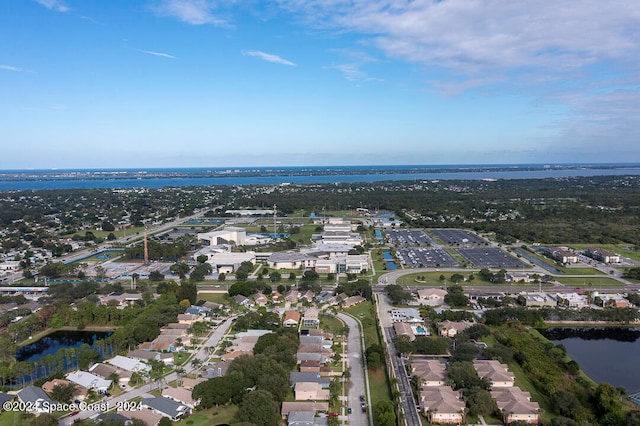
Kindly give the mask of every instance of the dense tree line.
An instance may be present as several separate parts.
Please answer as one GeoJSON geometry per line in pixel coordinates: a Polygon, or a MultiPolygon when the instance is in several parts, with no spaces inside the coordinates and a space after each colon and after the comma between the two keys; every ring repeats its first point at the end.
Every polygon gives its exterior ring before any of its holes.
{"type": "Polygon", "coordinates": [[[202,398],[198,409],[207,409],[218,405],[235,404],[239,409],[236,420],[262,426],[276,426],[281,422],[280,411],[280,405],[290,393],[289,373],[296,363],[295,354],[299,344],[297,334],[293,331],[280,328],[272,334],[268,334],[260,337],[254,349],[254,356],[243,355],[233,360],[227,372],[224,376],[211,379],[196,386],[193,391],[194,399],[202,398]]]}
{"type": "Polygon", "coordinates": [[[531,325],[543,325],[543,321],[603,321],[627,324],[640,319],[640,314],[636,309],[630,308],[613,308],[605,309],[583,308],[579,310],[568,309],[559,307],[533,309],[522,307],[504,307],[485,311],[484,318],[487,325],[500,325],[509,322],[518,322],[531,325]]]}

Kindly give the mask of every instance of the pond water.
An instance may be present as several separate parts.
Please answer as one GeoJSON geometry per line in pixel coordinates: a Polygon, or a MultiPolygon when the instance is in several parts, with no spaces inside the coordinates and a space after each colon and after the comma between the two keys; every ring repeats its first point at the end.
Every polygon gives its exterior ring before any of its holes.
{"type": "Polygon", "coordinates": [[[32,362],[36,362],[46,355],[54,355],[60,348],[78,348],[84,344],[87,344],[92,347],[96,341],[101,340],[109,336],[111,332],[107,331],[60,331],[56,331],[31,344],[24,346],[16,352],[16,359],[19,361],[32,362]]]}
{"type": "Polygon", "coordinates": [[[540,332],[555,344],[560,344],[564,345],[569,356],[579,364],[581,369],[591,378],[598,383],[609,383],[617,387],[622,385],[630,393],[640,392],[640,371],[637,367],[640,356],[640,330],[633,328],[551,328],[540,332]]]}

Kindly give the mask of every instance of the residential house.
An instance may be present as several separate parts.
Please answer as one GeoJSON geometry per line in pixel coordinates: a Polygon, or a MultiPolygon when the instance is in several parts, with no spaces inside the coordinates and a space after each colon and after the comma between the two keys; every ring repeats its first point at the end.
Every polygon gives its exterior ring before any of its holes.
{"type": "Polygon", "coordinates": [[[314,382],[297,382],[294,388],[295,400],[329,400],[329,389],[323,389],[322,384],[314,382]]]}
{"type": "Polygon", "coordinates": [[[502,388],[496,388],[491,390],[491,395],[495,400],[498,407],[503,414],[505,424],[511,424],[517,422],[522,422],[532,424],[538,424],[540,419],[540,408],[538,403],[531,400],[531,396],[529,392],[525,392],[517,387],[504,387],[502,388]]]}
{"type": "Polygon", "coordinates": [[[151,370],[150,366],[136,359],[126,357],[124,356],[118,355],[106,361],[109,362],[108,363],[118,368],[126,371],[135,372],[146,372],[151,370]]]}
{"type": "Polygon", "coordinates": [[[154,397],[152,398],[142,398],[141,403],[140,403],[142,407],[147,408],[164,417],[167,417],[173,421],[179,421],[183,415],[191,413],[191,409],[186,405],[165,397],[154,397]]]}
{"type": "Polygon", "coordinates": [[[118,410],[117,413],[121,414],[130,419],[137,419],[142,421],[148,426],[157,426],[161,420],[163,416],[152,411],[148,409],[146,410],[131,410],[133,411],[118,410]]]}
{"type": "Polygon", "coordinates": [[[18,400],[23,403],[32,408],[32,412],[34,411],[37,413],[49,412],[49,407],[53,405],[54,401],[39,387],[33,386],[28,386],[17,393],[18,400]]]}
{"type": "Polygon", "coordinates": [[[192,325],[196,322],[201,321],[202,319],[199,315],[187,314],[178,314],[177,319],[178,319],[178,323],[183,324],[187,324],[192,325]]]}
{"type": "Polygon", "coordinates": [[[461,397],[460,393],[447,386],[436,386],[432,387],[424,387],[420,393],[420,401],[422,408],[428,419],[432,423],[460,424],[464,422],[465,412],[465,404],[461,397]]]}
{"type": "Polygon", "coordinates": [[[281,408],[281,414],[283,419],[287,418],[291,412],[300,411],[310,411],[316,413],[326,413],[329,409],[329,402],[299,402],[283,402],[281,408]]]}
{"type": "Polygon", "coordinates": [[[192,409],[199,405],[200,400],[195,400],[192,398],[192,394],[191,390],[188,390],[183,387],[171,388],[173,387],[169,387],[162,390],[162,396],[171,399],[192,409]]]}
{"type": "Polygon", "coordinates": [[[439,335],[443,337],[455,337],[459,333],[475,325],[475,323],[467,321],[447,321],[439,322],[438,327],[439,335]]]}
{"type": "Polygon", "coordinates": [[[319,311],[314,308],[310,308],[305,311],[302,321],[303,326],[308,327],[318,327],[319,325],[319,311]]]}
{"type": "Polygon", "coordinates": [[[480,378],[487,378],[491,380],[491,388],[506,387],[514,387],[515,377],[513,373],[509,371],[507,365],[503,364],[496,360],[474,360],[473,364],[480,378]]]}
{"type": "Polygon", "coordinates": [[[108,379],[114,373],[118,375],[118,383],[128,384],[133,373],[129,371],[125,371],[117,368],[113,366],[101,363],[95,363],[89,370],[90,373],[95,375],[104,379],[108,379]]]}
{"type": "Polygon", "coordinates": [[[233,297],[233,298],[236,303],[241,306],[249,308],[250,307],[254,306],[254,302],[250,299],[242,295],[237,295],[233,297]]]}
{"type": "Polygon", "coordinates": [[[295,311],[285,311],[284,315],[283,326],[288,327],[297,327],[299,324],[301,319],[301,315],[299,312],[295,311]]]}
{"type": "Polygon", "coordinates": [[[329,423],[327,417],[316,417],[314,411],[293,411],[288,414],[287,422],[287,426],[325,426],[329,423]]]}
{"type": "Polygon", "coordinates": [[[446,365],[441,360],[416,359],[411,360],[411,369],[410,376],[417,376],[420,378],[422,387],[427,387],[444,386],[446,379],[446,365]]]}
{"type": "MultiPolygon", "coordinates": [[[[43,383],[42,388],[47,395],[51,395],[54,387],[59,386],[67,386],[71,384],[69,381],[61,379],[54,379],[43,383]]],[[[75,399],[84,400],[87,394],[87,390],[78,386],[74,384],[73,398],[75,399]]]]}
{"type": "Polygon", "coordinates": [[[309,372],[290,372],[290,382],[293,388],[298,382],[320,383],[323,389],[328,389],[331,383],[331,379],[326,377],[321,377],[319,373],[309,372]]]}
{"type": "Polygon", "coordinates": [[[409,340],[411,342],[415,341],[416,337],[413,331],[411,326],[407,323],[399,322],[397,322],[393,324],[394,331],[397,337],[398,336],[407,336],[409,340]]]}
{"type": "Polygon", "coordinates": [[[268,304],[268,300],[266,296],[264,294],[260,293],[255,293],[253,296],[254,302],[259,306],[265,306],[268,304]]]}
{"type": "Polygon", "coordinates": [[[419,304],[430,306],[439,306],[444,304],[444,297],[448,294],[446,290],[438,288],[425,288],[417,291],[419,304]]]}
{"type": "Polygon", "coordinates": [[[88,372],[78,370],[70,373],[66,375],[67,380],[74,383],[79,385],[87,389],[93,389],[99,393],[103,393],[107,391],[112,384],[111,380],[104,379],[98,376],[88,372]]]}
{"type": "Polygon", "coordinates": [[[299,294],[297,290],[295,289],[290,289],[285,295],[285,302],[292,303],[297,303],[298,301],[299,294]]]}
{"type": "Polygon", "coordinates": [[[356,305],[365,301],[367,300],[363,297],[358,295],[350,297],[349,297],[343,300],[342,304],[343,308],[348,308],[356,305]]]}

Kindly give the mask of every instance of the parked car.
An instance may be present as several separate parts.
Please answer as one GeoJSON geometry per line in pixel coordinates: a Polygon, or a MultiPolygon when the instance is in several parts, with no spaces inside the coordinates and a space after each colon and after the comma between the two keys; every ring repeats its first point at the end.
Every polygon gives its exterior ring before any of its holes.
{"type": "Polygon", "coordinates": [[[347,408],[347,413],[350,414],[352,414],[352,408],[350,407],[347,408]]]}

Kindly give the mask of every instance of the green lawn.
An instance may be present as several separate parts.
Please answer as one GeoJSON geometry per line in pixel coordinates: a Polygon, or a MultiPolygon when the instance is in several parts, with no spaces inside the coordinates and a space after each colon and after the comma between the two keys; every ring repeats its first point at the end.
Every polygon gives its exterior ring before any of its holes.
{"type": "Polygon", "coordinates": [[[601,277],[594,278],[576,277],[571,277],[555,276],[556,280],[565,285],[579,287],[583,290],[596,290],[601,287],[620,286],[625,285],[617,281],[604,275],[601,277]]]}
{"type": "Polygon", "coordinates": [[[197,296],[198,300],[203,300],[221,304],[225,304],[229,303],[229,297],[227,292],[209,293],[199,292],[197,296]]]}
{"type": "Polygon", "coordinates": [[[193,415],[190,416],[186,419],[180,422],[181,425],[198,426],[207,426],[219,424],[232,424],[237,423],[234,419],[239,407],[232,405],[227,406],[218,407],[200,411],[195,411],[193,415]]]}
{"type": "Polygon", "coordinates": [[[174,365],[179,366],[184,364],[191,354],[190,353],[180,352],[174,352],[174,365]]]}

